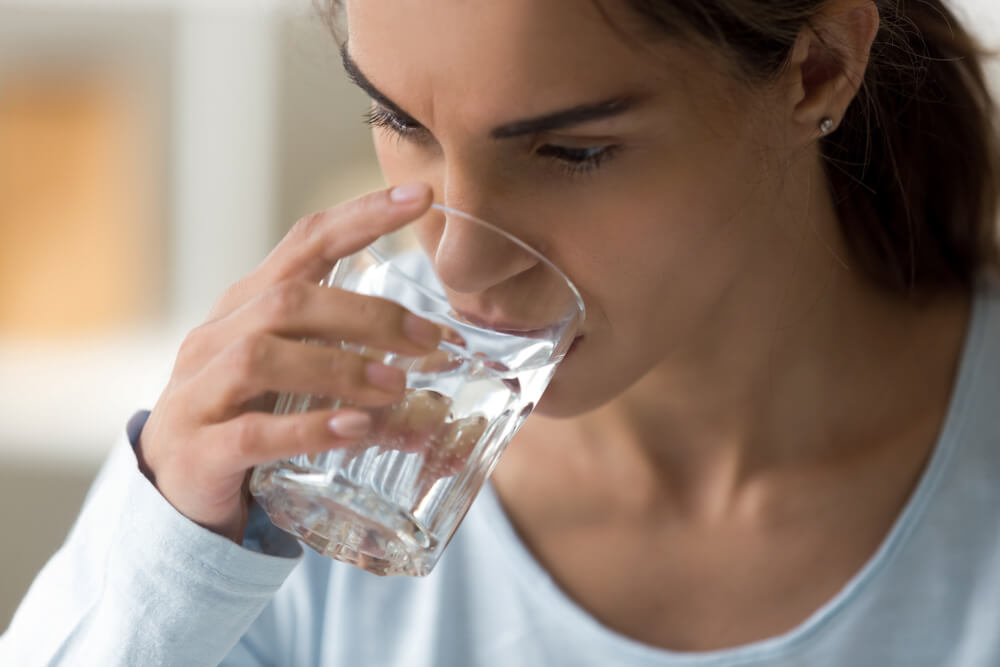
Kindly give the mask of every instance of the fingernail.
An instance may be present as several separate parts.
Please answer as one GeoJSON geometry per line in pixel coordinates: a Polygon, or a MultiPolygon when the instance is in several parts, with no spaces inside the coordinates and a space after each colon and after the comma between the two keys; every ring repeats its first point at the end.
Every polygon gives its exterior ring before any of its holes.
{"type": "Polygon", "coordinates": [[[410,313],[408,313],[404,316],[403,323],[403,331],[410,340],[422,346],[432,348],[436,347],[442,338],[442,333],[440,328],[436,325],[424,319],[410,313]]]}
{"type": "Polygon", "coordinates": [[[396,204],[410,203],[419,199],[426,195],[428,188],[427,184],[419,183],[413,183],[398,186],[393,188],[390,192],[390,200],[396,204]]]}
{"type": "Polygon", "coordinates": [[[365,368],[366,378],[370,384],[380,389],[390,392],[397,393],[402,392],[405,387],[406,375],[402,370],[384,365],[380,363],[368,363],[365,368]]]}
{"type": "Polygon", "coordinates": [[[371,418],[367,413],[361,412],[344,412],[338,414],[329,420],[329,429],[337,436],[345,438],[357,438],[363,436],[369,431],[371,424],[371,418]]]}

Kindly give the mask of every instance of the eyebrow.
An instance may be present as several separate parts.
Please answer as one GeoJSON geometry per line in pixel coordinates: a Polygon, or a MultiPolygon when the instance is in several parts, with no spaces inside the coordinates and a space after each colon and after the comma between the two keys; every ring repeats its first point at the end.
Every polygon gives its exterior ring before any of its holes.
{"type": "MultiPolygon", "coordinates": [[[[496,139],[510,138],[569,128],[583,123],[615,117],[633,109],[639,100],[636,96],[622,96],[594,103],[583,104],[531,118],[515,121],[498,126],[490,131],[490,136],[496,139]]],[[[343,67],[348,79],[362,90],[379,105],[406,120],[416,122],[412,116],[375,87],[373,83],[365,76],[351,56],[345,43],[340,49],[343,67]]]]}

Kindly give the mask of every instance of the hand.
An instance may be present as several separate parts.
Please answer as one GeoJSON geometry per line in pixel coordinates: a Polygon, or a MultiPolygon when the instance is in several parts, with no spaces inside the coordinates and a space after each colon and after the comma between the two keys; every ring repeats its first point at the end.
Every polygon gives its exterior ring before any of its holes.
{"type": "Polygon", "coordinates": [[[238,543],[242,541],[249,501],[248,482],[252,466],[300,454],[317,453],[357,442],[371,426],[367,413],[357,410],[319,410],[302,414],[276,415],[253,410],[252,405],[271,392],[310,393],[339,396],[358,406],[384,405],[402,398],[406,376],[402,371],[373,362],[336,346],[309,344],[302,339],[351,342],[414,356],[424,355],[436,348],[441,339],[439,328],[389,301],[318,285],[339,258],[350,254],[426,212],[432,196],[426,185],[412,185],[374,193],[300,220],[255,271],[231,287],[214,306],[207,321],[189,334],[181,345],[169,382],[148,419],[137,447],[141,468],[170,503],[193,521],[238,543]]]}

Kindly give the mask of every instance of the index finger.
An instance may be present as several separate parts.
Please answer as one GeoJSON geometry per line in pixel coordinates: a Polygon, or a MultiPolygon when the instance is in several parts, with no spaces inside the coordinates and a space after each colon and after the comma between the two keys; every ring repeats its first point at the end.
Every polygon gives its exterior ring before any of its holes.
{"type": "Polygon", "coordinates": [[[377,191],[300,219],[254,273],[259,273],[266,282],[271,283],[292,279],[320,281],[339,259],[362,249],[380,237],[415,219],[429,208],[431,197],[431,187],[422,183],[414,183],[377,191]]]}
{"type": "Polygon", "coordinates": [[[431,188],[424,183],[414,183],[376,191],[300,219],[254,271],[230,289],[211,311],[210,320],[224,316],[238,308],[259,292],[276,283],[291,279],[319,282],[332,268],[339,259],[362,249],[380,237],[417,218],[427,210],[431,201],[431,188]]]}

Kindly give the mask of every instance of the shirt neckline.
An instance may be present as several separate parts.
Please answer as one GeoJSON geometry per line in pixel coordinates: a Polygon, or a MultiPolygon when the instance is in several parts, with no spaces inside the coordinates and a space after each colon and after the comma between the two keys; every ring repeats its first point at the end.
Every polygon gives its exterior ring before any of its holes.
{"type": "Polygon", "coordinates": [[[526,591],[554,617],[580,630],[580,636],[588,638],[613,655],[627,657],[632,663],[672,667],[719,665],[745,665],[786,656],[802,648],[866,590],[901,548],[922,517],[950,462],[959,441],[970,394],[974,388],[990,312],[997,292],[985,290],[974,295],[966,333],[946,415],[930,458],[913,492],[875,552],[836,594],[795,627],[781,634],[730,648],[695,652],[676,651],[650,646],[620,634],[605,626],[575,603],[552,579],[519,538],[501,504],[492,483],[488,481],[480,495],[480,506],[490,533],[497,542],[513,578],[521,581],[526,591]]]}

